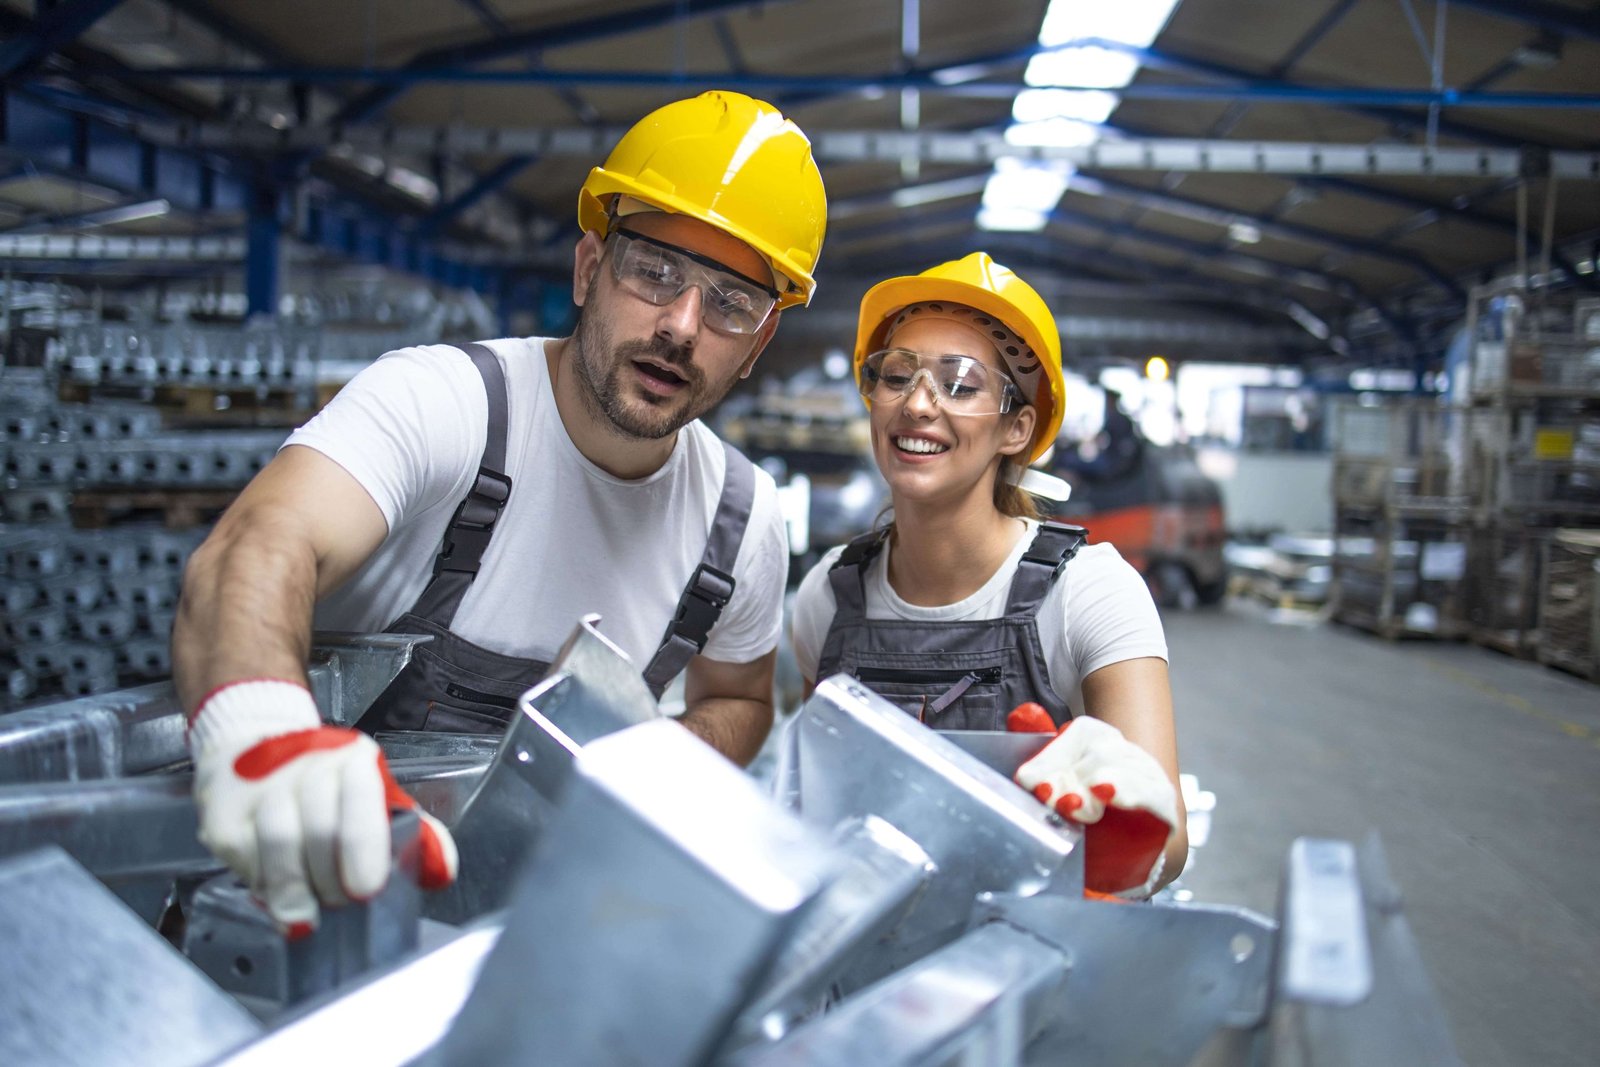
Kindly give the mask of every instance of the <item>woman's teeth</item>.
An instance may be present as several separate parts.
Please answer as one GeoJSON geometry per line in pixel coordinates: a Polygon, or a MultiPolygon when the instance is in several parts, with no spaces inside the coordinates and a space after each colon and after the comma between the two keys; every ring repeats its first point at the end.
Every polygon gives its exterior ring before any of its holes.
{"type": "Polygon", "coordinates": [[[940,453],[948,450],[949,446],[944,444],[924,439],[905,437],[896,437],[894,441],[895,445],[902,450],[915,453],[940,453]]]}

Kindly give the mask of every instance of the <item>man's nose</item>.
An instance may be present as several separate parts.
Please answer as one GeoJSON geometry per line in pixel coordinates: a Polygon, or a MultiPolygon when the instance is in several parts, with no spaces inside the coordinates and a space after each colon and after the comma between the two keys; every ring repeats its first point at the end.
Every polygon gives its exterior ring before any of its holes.
{"type": "Polygon", "coordinates": [[[703,297],[699,285],[689,285],[671,301],[659,308],[656,334],[678,347],[691,349],[701,329],[703,297]]]}

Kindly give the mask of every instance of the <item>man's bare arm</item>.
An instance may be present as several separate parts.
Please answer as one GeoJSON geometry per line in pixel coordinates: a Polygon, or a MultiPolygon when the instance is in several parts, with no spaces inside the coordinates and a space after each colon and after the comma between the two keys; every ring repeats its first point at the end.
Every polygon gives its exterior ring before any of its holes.
{"type": "Polygon", "coordinates": [[[749,765],[761,748],[773,723],[772,697],[776,657],[776,649],[749,663],[731,663],[695,657],[687,667],[685,697],[687,710],[679,721],[708,744],[741,766],[749,765]]]}
{"type": "Polygon", "coordinates": [[[345,580],[369,557],[388,533],[382,511],[356,480],[335,462],[311,448],[292,446],[282,451],[246,488],[187,562],[173,635],[174,680],[184,707],[192,710],[204,695],[229,682],[252,678],[276,678],[303,682],[310,638],[312,610],[317,598],[345,580]]]}

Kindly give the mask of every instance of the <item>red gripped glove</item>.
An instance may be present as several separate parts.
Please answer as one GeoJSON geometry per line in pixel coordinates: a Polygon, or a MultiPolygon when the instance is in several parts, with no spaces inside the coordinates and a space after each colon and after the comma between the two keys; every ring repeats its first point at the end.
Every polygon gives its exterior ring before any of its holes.
{"type": "MultiPolygon", "coordinates": [[[[1081,717],[1069,721],[1046,747],[1017,770],[1015,780],[1061,816],[1083,827],[1085,838],[1085,885],[1090,894],[1115,894],[1123,898],[1144,899],[1154,891],[1164,865],[1164,851],[1177,822],[1176,792],[1161,765],[1146,751],[1126,739],[1114,726],[1097,719],[1081,717]]],[[[1049,732],[1056,728],[1045,709],[1031,702],[1021,705],[1008,716],[1008,729],[1017,732],[1049,732]]]]}
{"type": "Polygon", "coordinates": [[[190,722],[188,738],[195,765],[194,793],[199,813],[200,839],[239,876],[292,938],[307,935],[318,924],[319,903],[335,906],[376,896],[388,879],[391,853],[390,812],[416,811],[420,819],[418,868],[421,885],[429,890],[449,885],[456,876],[457,852],[448,830],[394,783],[381,751],[372,739],[359,731],[323,725],[310,692],[297,682],[249,679],[220,687],[203,700],[190,722]]]}

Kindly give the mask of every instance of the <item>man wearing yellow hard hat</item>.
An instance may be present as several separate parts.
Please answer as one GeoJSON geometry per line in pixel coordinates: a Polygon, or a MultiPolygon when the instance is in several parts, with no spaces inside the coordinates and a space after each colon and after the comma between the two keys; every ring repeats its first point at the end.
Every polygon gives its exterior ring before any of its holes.
{"type": "MultiPolygon", "coordinates": [[[[697,420],[750,371],[787,307],[809,303],[827,215],[824,188],[806,136],[768,103],[717,91],[661,107],[635,125],[581,187],[573,280],[579,319],[572,337],[498,339],[464,347],[426,345],[390,352],[355,377],[242,493],[189,563],[173,638],[174,675],[189,718],[202,839],[239,873],[292,935],[316,924],[319,905],[373,896],[389,875],[389,810],[416,807],[393,783],[367,733],[323,725],[307,687],[304,663],[312,628],[434,635],[359,724],[361,728],[499,732],[582,615],[600,613],[603,633],[640,665],[656,695],[681,672],[685,679],[685,725],[735,761],[749,762],[770,730],[772,679],[789,555],[773,482],[697,420]]],[[[456,852],[446,828],[424,816],[423,884],[441,886],[455,878],[456,852]]]]}

